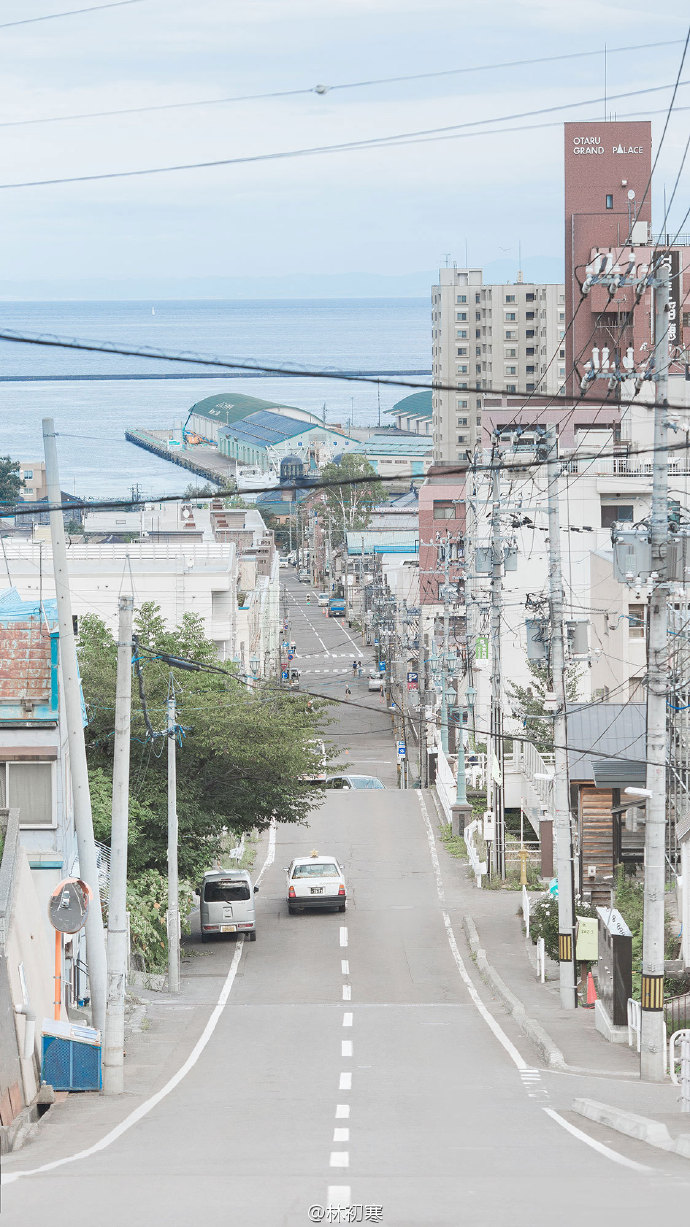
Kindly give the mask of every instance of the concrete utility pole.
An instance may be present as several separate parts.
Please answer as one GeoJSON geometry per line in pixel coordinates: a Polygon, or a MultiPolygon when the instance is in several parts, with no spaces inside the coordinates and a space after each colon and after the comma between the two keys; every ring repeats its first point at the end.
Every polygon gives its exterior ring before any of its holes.
{"type": "Polygon", "coordinates": [[[124,1089],[124,1016],[127,962],[127,902],[126,898],[128,838],[130,749],[133,596],[120,596],[119,601],[119,618],[117,662],[110,871],[108,896],[107,989],[105,1040],[103,1056],[103,1090],[107,1093],[120,1094],[124,1089]]]}
{"type": "Polygon", "coordinates": [[[59,508],[50,512],[50,523],[55,587],[58,610],[60,659],[64,698],[80,876],[91,888],[93,895],[86,922],[87,954],[93,1025],[100,1030],[104,1029],[106,996],[106,953],[92,817],[83,725],[81,692],[73,624],[63,516],[59,507],[61,499],[54,419],[43,419],[42,425],[46,466],[47,495],[49,504],[59,508]]]}
{"type": "Polygon", "coordinates": [[[167,758],[168,774],[168,867],[168,911],[167,924],[168,946],[168,988],[171,993],[180,992],[180,932],[179,909],[178,858],[178,824],[176,790],[176,707],[174,692],[166,701],[168,752],[167,758]]]}
{"type": "Polygon", "coordinates": [[[501,531],[500,473],[498,467],[497,448],[493,452],[491,528],[492,556],[491,603],[490,633],[491,637],[491,715],[490,722],[491,752],[490,756],[492,804],[495,825],[494,866],[497,873],[505,878],[505,834],[504,811],[504,757],[501,656],[501,620],[503,557],[503,545],[501,531]]]}
{"type": "Polygon", "coordinates": [[[448,534],[444,545],[440,544],[437,548],[437,567],[438,565],[438,554],[442,548],[444,552],[443,568],[444,572],[443,605],[443,633],[441,663],[441,741],[443,753],[448,756],[449,750],[449,724],[447,676],[449,653],[449,601],[450,539],[448,534]]]}
{"type": "Polygon", "coordinates": [[[568,773],[565,667],[559,497],[559,470],[557,432],[555,426],[547,429],[548,556],[551,636],[550,641],[550,669],[556,706],[554,717],[554,828],[557,861],[560,1003],[565,1010],[577,1007],[576,987],[572,841],[568,773]]]}
{"type": "Polygon", "coordinates": [[[665,1022],[663,1010],[664,980],[664,916],[667,740],[666,733],[666,715],[668,672],[667,605],[668,485],[667,417],[669,342],[669,265],[667,256],[662,258],[655,295],[655,381],[656,385],[651,526],[651,553],[656,582],[649,601],[648,692],[647,697],[647,791],[644,864],[644,906],[641,998],[640,1077],[652,1081],[663,1081],[665,1076],[665,1022]]]}
{"type": "Polygon", "coordinates": [[[429,782],[427,742],[426,700],[428,687],[427,676],[427,649],[426,638],[421,629],[421,609],[420,612],[420,624],[418,670],[419,727],[419,767],[420,785],[422,789],[428,788],[429,782]]]}

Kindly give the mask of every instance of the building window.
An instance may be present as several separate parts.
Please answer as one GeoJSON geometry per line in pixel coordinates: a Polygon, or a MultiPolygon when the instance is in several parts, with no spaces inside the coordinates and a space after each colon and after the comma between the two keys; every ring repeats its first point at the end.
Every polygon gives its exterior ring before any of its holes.
{"type": "Polygon", "coordinates": [[[564,348],[559,350],[559,358],[565,358],[565,350],[564,348]]]}
{"type": "Polygon", "coordinates": [[[534,302],[535,300],[535,294],[532,292],[528,292],[525,297],[527,302],[534,302]]]}
{"type": "Polygon", "coordinates": [[[527,347],[526,350],[526,355],[529,356],[533,356],[535,353],[535,348],[533,347],[527,347]]]}
{"type": "Polygon", "coordinates": [[[506,312],[505,317],[506,321],[516,321],[517,317],[516,312],[506,312]]]}
{"type": "Polygon", "coordinates": [[[535,366],[533,365],[527,365],[526,369],[526,373],[529,374],[534,374],[535,372],[535,366]]]}
{"type": "Polygon", "coordinates": [[[460,444],[464,444],[467,440],[467,436],[460,433],[457,437],[457,442],[460,444]]]}
{"type": "Polygon", "coordinates": [[[20,809],[20,825],[25,826],[53,827],[52,785],[52,764],[48,762],[1,762],[0,767],[0,807],[7,806],[20,809]]]}
{"type": "Polygon", "coordinates": [[[477,328],[475,331],[475,338],[480,340],[481,336],[481,329],[477,328]]]}
{"type": "Polygon", "coordinates": [[[529,320],[533,320],[535,317],[535,312],[533,311],[527,311],[526,314],[526,319],[529,320]]]}
{"type": "Polygon", "coordinates": [[[513,358],[517,357],[517,349],[514,347],[505,347],[504,354],[505,358],[513,358]]]}
{"type": "Polygon", "coordinates": [[[514,330],[505,330],[504,337],[505,341],[513,340],[517,340],[517,332],[514,330]]]}
{"type": "Polygon", "coordinates": [[[475,293],[475,302],[476,304],[480,304],[481,300],[481,296],[479,292],[475,293]]]}
{"type": "Polygon", "coordinates": [[[20,472],[20,476],[24,479],[28,480],[32,480],[34,475],[32,470],[27,469],[20,472]]]}
{"type": "Polygon", "coordinates": [[[468,425],[468,421],[467,417],[458,417],[457,421],[457,425],[460,426],[466,426],[468,425]]]}
{"type": "Polygon", "coordinates": [[[517,375],[517,367],[514,365],[507,365],[505,369],[505,375],[517,375]]]}
{"type": "Polygon", "coordinates": [[[468,335],[467,330],[456,329],[456,335],[458,339],[467,339],[468,335]]]}
{"type": "MultiPolygon", "coordinates": [[[[455,510],[453,502],[449,500],[433,501],[433,520],[455,519],[455,510]]],[[[458,442],[464,441],[463,437],[459,435],[458,442]]]]}
{"type": "Polygon", "coordinates": [[[606,194],[606,210],[613,210],[613,194],[606,194]]]}
{"type": "Polygon", "coordinates": [[[465,304],[467,301],[467,296],[465,295],[458,295],[456,300],[458,304],[465,304]]]}
{"type": "Polygon", "coordinates": [[[645,635],[645,625],[646,605],[642,604],[630,604],[628,608],[629,630],[629,639],[644,639],[645,635]]]}
{"type": "Polygon", "coordinates": [[[514,384],[507,384],[506,387],[506,391],[512,393],[516,392],[518,387],[514,384]]]}
{"type": "Polygon", "coordinates": [[[457,355],[460,356],[467,356],[468,351],[467,347],[459,347],[457,350],[457,355]]]}
{"type": "Polygon", "coordinates": [[[476,420],[476,425],[480,428],[482,424],[482,420],[481,415],[477,415],[476,420]]]}
{"type": "Polygon", "coordinates": [[[526,337],[529,338],[534,338],[535,336],[535,330],[533,329],[527,329],[526,332],[526,337]]]}
{"type": "Polygon", "coordinates": [[[467,311],[457,312],[456,317],[457,321],[462,322],[467,322],[467,311]]]}
{"type": "Polygon", "coordinates": [[[532,382],[527,382],[526,387],[526,391],[530,392],[535,390],[535,384],[532,382]]]}
{"type": "Polygon", "coordinates": [[[456,403],[458,409],[466,409],[468,406],[468,401],[465,399],[458,398],[456,403]]]}
{"type": "Polygon", "coordinates": [[[516,297],[517,296],[513,295],[506,294],[505,298],[505,302],[508,303],[513,303],[516,301],[516,297]]]}
{"type": "Polygon", "coordinates": [[[601,528],[610,528],[616,521],[627,522],[633,522],[633,505],[628,505],[616,503],[610,504],[601,504],[601,528]]]}
{"type": "Polygon", "coordinates": [[[457,365],[457,374],[468,374],[468,367],[465,363],[464,365],[457,365]]]}
{"type": "Polygon", "coordinates": [[[481,311],[476,310],[478,311],[475,311],[475,320],[480,322],[481,318],[481,311]]]}

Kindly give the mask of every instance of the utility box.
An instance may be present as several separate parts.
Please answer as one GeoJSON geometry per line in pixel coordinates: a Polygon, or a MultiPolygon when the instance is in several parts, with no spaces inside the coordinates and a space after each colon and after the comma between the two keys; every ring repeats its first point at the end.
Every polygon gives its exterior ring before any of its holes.
{"type": "Polygon", "coordinates": [[[597,973],[599,999],[597,1003],[596,1018],[597,1028],[612,1041],[627,1042],[627,1003],[632,994],[632,934],[620,913],[615,908],[597,907],[599,930],[597,973]],[[622,1031],[616,1035],[615,1028],[625,1029],[625,1038],[621,1039],[622,1031]]]}
{"type": "Polygon", "coordinates": [[[43,1019],[41,1048],[42,1052],[41,1071],[41,1080],[59,1091],[100,1091],[102,1084],[101,1058],[102,1054],[100,1031],[94,1028],[61,1021],[43,1019]]]}
{"type": "Polygon", "coordinates": [[[547,660],[548,632],[546,620],[542,618],[526,619],[526,645],[528,662],[543,663],[547,660]]]}
{"type": "Polygon", "coordinates": [[[648,528],[623,528],[615,524],[612,528],[613,560],[613,570],[615,579],[622,583],[627,583],[630,577],[646,581],[650,576],[652,569],[651,545],[648,528]]]}

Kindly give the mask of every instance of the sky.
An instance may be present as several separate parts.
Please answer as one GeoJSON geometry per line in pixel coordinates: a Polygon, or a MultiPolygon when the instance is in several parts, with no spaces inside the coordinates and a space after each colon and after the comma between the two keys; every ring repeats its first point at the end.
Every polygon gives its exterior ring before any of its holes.
{"type": "MultiPolygon", "coordinates": [[[[646,0],[307,0],[147,0],[35,22],[26,20],[84,7],[97,0],[4,0],[0,17],[0,298],[241,296],[245,297],[427,294],[430,276],[448,260],[484,267],[487,281],[514,277],[520,261],[527,279],[562,279],[562,121],[604,117],[604,61],[608,96],[674,83],[689,19],[685,0],[657,0],[652,23],[646,0]],[[589,99],[590,105],[538,117],[484,124],[518,131],[490,133],[479,126],[462,137],[93,182],[10,188],[6,184],[269,154],[493,119],[589,99]],[[290,91],[292,95],[116,116],[56,121],[71,114],[290,91]],[[358,82],[441,71],[449,76],[357,86],[358,82]],[[547,62],[508,68],[495,65],[537,56],[547,62]],[[671,45],[616,52],[646,39],[671,45]],[[568,61],[550,58],[582,50],[596,54],[568,61]],[[317,84],[354,87],[313,92],[317,84]]],[[[690,123],[690,85],[680,88],[655,175],[654,216],[659,220],[682,158],[690,123]]],[[[670,90],[609,102],[608,112],[652,119],[656,149],[670,98],[670,90]]],[[[679,223],[688,205],[689,156],[668,224],[679,223]]],[[[682,77],[690,83],[690,53],[682,77]]]]}

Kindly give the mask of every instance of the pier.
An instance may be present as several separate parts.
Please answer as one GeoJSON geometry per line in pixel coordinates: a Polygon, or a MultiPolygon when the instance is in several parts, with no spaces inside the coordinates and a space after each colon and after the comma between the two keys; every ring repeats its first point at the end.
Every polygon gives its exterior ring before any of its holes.
{"type": "Polygon", "coordinates": [[[188,446],[169,446],[169,441],[173,438],[174,432],[170,430],[152,430],[130,429],[125,431],[126,440],[221,487],[232,483],[235,476],[236,466],[235,461],[220,455],[215,447],[201,445],[194,445],[193,449],[188,446]]]}

